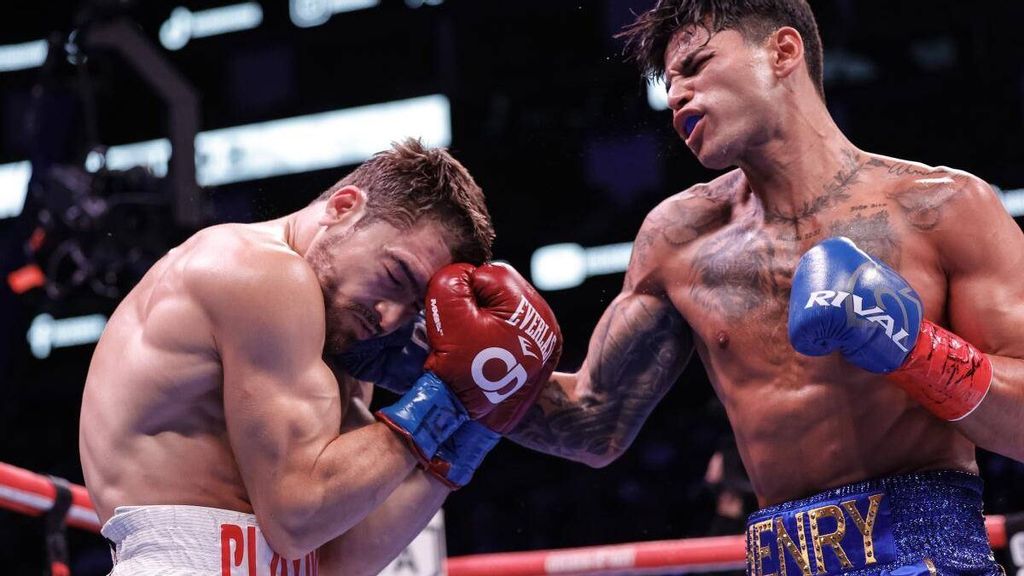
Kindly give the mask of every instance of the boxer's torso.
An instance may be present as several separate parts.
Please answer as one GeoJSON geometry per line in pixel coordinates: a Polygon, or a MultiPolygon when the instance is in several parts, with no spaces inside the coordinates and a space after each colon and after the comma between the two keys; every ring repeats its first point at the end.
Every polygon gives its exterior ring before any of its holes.
{"type": "Polygon", "coordinates": [[[762,505],[784,501],[843,484],[883,475],[942,468],[975,471],[974,446],[955,430],[907,399],[901,389],[834,356],[813,359],[797,354],[789,344],[786,330],[791,277],[800,256],[819,241],[832,236],[848,236],[862,249],[899,271],[920,294],[928,319],[944,324],[948,284],[928,231],[956,220],[946,205],[958,193],[957,173],[863,153],[851,154],[848,165],[827,184],[817,203],[805,205],[797,214],[782,215],[765,208],[758,197],[750,193],[746,179],[738,170],[671,198],[655,210],[662,238],[672,246],[669,257],[658,262],[660,282],[667,296],[692,329],[697,350],[728,413],[744,461],[762,505]]]}
{"type": "Polygon", "coordinates": [[[245,274],[232,264],[234,251],[275,252],[290,250],[277,226],[262,225],[224,225],[203,230],[170,252],[151,269],[123,301],[112,316],[94,353],[83,398],[80,444],[86,482],[103,523],[118,505],[185,504],[248,512],[252,510],[227,437],[222,392],[222,366],[217,352],[216,333],[207,310],[197,296],[197,286],[213,275],[245,274]]]}

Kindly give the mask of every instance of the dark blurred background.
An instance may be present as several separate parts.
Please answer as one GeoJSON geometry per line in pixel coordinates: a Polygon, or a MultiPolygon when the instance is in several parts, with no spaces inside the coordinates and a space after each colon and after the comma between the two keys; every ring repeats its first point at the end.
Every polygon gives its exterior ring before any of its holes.
{"type": "MultiPolygon", "coordinates": [[[[372,152],[407,134],[450,147],[484,187],[498,233],[495,255],[532,274],[558,315],[567,340],[561,368],[579,367],[592,326],[622,283],[623,249],[582,250],[630,242],[646,214],[661,198],[714,175],[701,168],[670,128],[668,113],[649,103],[647,85],[623,58],[615,33],[650,0],[436,0],[78,1],[18,2],[0,6],[0,271],[7,281],[0,284],[0,461],[82,483],[77,451],[78,407],[95,334],[122,295],[155,259],[197,227],[217,222],[266,220],[302,206],[372,152]],[[203,188],[189,184],[188,163],[170,155],[170,140],[187,142],[189,118],[196,120],[196,176],[203,188]],[[565,245],[534,261],[538,248],[565,245]],[[552,266],[562,275],[540,277],[552,266]]],[[[1010,213],[1024,213],[1018,190],[1024,187],[1024,42],[1021,38],[1024,3],[1008,0],[812,0],[824,39],[828,106],[852,142],[870,151],[969,170],[1004,190],[1010,213]]],[[[501,443],[469,486],[453,495],[445,506],[449,555],[574,546],[740,532],[743,524],[721,514],[722,491],[742,492],[724,419],[696,358],[622,459],[599,471],[501,443]],[[715,453],[725,475],[705,475],[715,453]]],[[[0,510],[0,564],[3,574],[40,574],[44,566],[41,522],[0,510]]],[[[1024,510],[1024,465],[982,452],[988,513],[1024,510]]],[[[105,574],[110,557],[99,536],[71,531],[72,573],[105,574]]]]}

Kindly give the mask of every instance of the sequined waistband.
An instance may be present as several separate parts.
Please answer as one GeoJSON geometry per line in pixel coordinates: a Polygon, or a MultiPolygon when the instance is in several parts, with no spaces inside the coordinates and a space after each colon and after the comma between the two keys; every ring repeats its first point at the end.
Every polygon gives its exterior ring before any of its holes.
{"type": "Polygon", "coordinates": [[[837,574],[865,570],[881,571],[881,567],[917,562],[926,557],[931,542],[946,543],[948,534],[963,535],[964,546],[981,555],[987,548],[987,542],[978,543],[978,533],[985,538],[981,506],[982,481],[979,477],[958,471],[935,471],[876,479],[831,489],[810,497],[764,508],[751,515],[746,523],[748,574],[759,576],[770,574],[837,574]]]}

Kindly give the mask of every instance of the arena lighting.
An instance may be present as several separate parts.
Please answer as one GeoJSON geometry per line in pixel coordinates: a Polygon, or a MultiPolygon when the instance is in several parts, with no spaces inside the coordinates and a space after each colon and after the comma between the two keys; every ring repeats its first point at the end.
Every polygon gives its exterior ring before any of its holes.
{"type": "Polygon", "coordinates": [[[531,258],[531,279],[539,290],[559,290],[580,286],[588,277],[625,271],[628,265],[633,243],[622,243],[586,248],[574,243],[564,243],[545,246],[535,251],[531,258]]]}
{"type": "Polygon", "coordinates": [[[33,356],[39,359],[44,359],[48,357],[53,349],[93,343],[98,341],[108,319],[103,314],[94,314],[85,316],[60,319],[55,319],[48,314],[42,314],[33,319],[27,334],[27,338],[33,356]]]}
{"type": "Polygon", "coordinates": [[[160,27],[159,38],[162,45],[169,50],[180,50],[193,38],[207,37],[256,28],[262,23],[263,13],[261,6],[254,1],[237,4],[193,12],[187,8],[179,6],[173,9],[169,17],[160,27]]]}
{"type": "Polygon", "coordinates": [[[305,28],[318,26],[327,22],[334,14],[372,8],[379,5],[380,0],[289,0],[289,13],[291,20],[296,26],[305,28]]]}
{"type": "Polygon", "coordinates": [[[391,143],[409,137],[420,137],[427,146],[448,146],[451,141],[451,116],[449,100],[443,94],[422,97],[250,125],[203,132],[197,136],[197,181],[202,187],[355,164],[370,158],[373,154],[390,147],[391,143]]]}
{"type": "Polygon", "coordinates": [[[43,39],[23,43],[0,46],[0,72],[14,71],[39,67],[44,63],[48,53],[48,42],[43,39]]]}
{"type": "Polygon", "coordinates": [[[0,165],[0,218],[7,218],[19,215],[23,209],[27,193],[28,182],[31,176],[31,164],[28,160],[0,165]]]}
{"type": "Polygon", "coordinates": [[[1003,190],[993,185],[993,189],[1000,195],[1005,208],[1012,217],[1024,217],[1024,189],[1003,190]]]}
{"type": "Polygon", "coordinates": [[[647,100],[649,105],[653,110],[658,111],[668,110],[668,97],[667,88],[663,79],[650,79],[647,84],[647,100]]]}
{"type": "MultiPolygon", "coordinates": [[[[532,254],[530,265],[532,282],[541,290],[560,290],[576,287],[582,284],[587,278],[600,275],[626,272],[633,243],[622,243],[586,248],[574,243],[562,243],[541,247],[532,254]]],[[[1024,189],[1004,190],[994,187],[999,194],[1005,207],[1012,217],[1024,217],[1024,189]]]]}
{"type": "MultiPolygon", "coordinates": [[[[214,186],[360,163],[399,140],[409,137],[418,137],[428,146],[448,146],[451,141],[451,120],[450,103],[445,95],[431,95],[409,99],[203,132],[196,137],[196,179],[201,186],[214,186]]],[[[157,176],[166,176],[172,146],[167,138],[110,147],[106,152],[105,165],[109,170],[124,170],[136,166],[146,166],[157,176]]],[[[23,208],[31,169],[29,161],[0,164],[0,218],[17,216],[23,208]]],[[[105,164],[96,153],[86,158],[86,168],[93,173],[105,164]]]]}

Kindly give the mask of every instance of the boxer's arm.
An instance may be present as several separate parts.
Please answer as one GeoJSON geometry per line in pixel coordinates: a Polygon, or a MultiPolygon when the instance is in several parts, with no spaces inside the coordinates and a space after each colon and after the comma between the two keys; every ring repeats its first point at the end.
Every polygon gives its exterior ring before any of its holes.
{"type": "Polygon", "coordinates": [[[254,512],[272,548],[286,557],[299,557],[350,529],[386,500],[414,468],[416,460],[398,436],[380,423],[338,435],[344,413],[337,382],[321,356],[325,334],[323,301],[318,281],[305,263],[287,255],[265,254],[237,264],[244,274],[204,275],[193,288],[210,316],[224,372],[224,406],[228,436],[254,512]]]}
{"type": "Polygon", "coordinates": [[[388,498],[386,502],[346,533],[321,547],[319,573],[324,576],[372,576],[377,574],[403,550],[427,526],[450,492],[447,487],[431,475],[420,470],[414,470],[388,498]]]}
{"type": "Polygon", "coordinates": [[[690,328],[664,293],[658,271],[671,249],[666,243],[663,231],[667,219],[656,209],[646,220],[636,239],[622,290],[603,313],[590,339],[587,355],[579,371],[572,373],[555,372],[535,405],[516,429],[507,435],[510,439],[529,448],[599,467],[609,464],[629,447],[649,414],[678,378],[695,349],[690,328]]]}
{"type": "MultiPolygon", "coordinates": [[[[363,520],[344,534],[320,547],[319,573],[325,576],[343,576],[376,575],[421,532],[444,502],[450,490],[430,474],[420,470],[414,470],[385,501],[363,520]]],[[[342,431],[370,425],[375,421],[363,399],[353,400],[352,410],[347,411],[342,431]]]]}
{"type": "Polygon", "coordinates": [[[935,232],[938,249],[948,280],[947,311],[951,330],[989,355],[993,370],[993,379],[987,395],[975,411],[955,424],[966,437],[983,448],[1024,462],[1024,234],[1005,210],[993,189],[979,179],[964,175],[964,186],[951,204],[935,232]]]}

